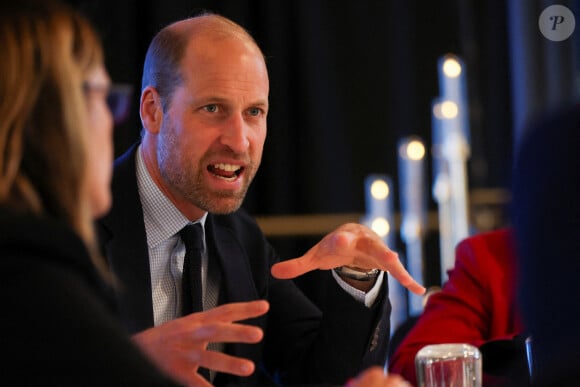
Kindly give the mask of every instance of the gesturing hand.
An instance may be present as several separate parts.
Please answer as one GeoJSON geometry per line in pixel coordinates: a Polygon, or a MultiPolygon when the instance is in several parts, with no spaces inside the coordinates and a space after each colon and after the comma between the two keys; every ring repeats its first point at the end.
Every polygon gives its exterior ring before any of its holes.
{"type": "Polygon", "coordinates": [[[294,278],[307,272],[318,269],[330,269],[342,266],[349,266],[367,270],[377,268],[388,272],[404,286],[414,293],[421,294],[425,293],[425,288],[416,282],[405,269],[399,260],[398,255],[387,247],[378,235],[369,228],[360,224],[349,223],[341,226],[327,235],[304,255],[297,258],[278,263],[272,266],[271,272],[274,277],[284,279],[294,278]]]}
{"type": "Polygon", "coordinates": [[[269,304],[265,301],[251,301],[253,302],[234,303],[222,305],[210,310],[193,314],[167,322],[134,335],[133,340],[150,358],[156,365],[178,381],[187,385],[210,386],[209,382],[196,372],[199,366],[213,370],[243,376],[251,375],[254,371],[255,366],[252,361],[213,351],[208,351],[207,346],[209,342],[232,343],[256,343],[262,340],[263,334],[262,330],[255,326],[240,324],[236,322],[265,314],[269,308],[269,304]]]}

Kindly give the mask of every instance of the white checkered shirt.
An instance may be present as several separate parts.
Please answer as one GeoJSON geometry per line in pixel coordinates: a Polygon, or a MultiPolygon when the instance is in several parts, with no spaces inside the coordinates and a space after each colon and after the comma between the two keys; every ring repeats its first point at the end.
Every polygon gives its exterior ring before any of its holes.
{"type": "MultiPolygon", "coordinates": [[[[160,190],[152,179],[147,170],[139,147],[136,153],[137,180],[139,193],[142,205],[149,255],[154,322],[155,326],[181,316],[181,288],[185,247],[179,236],[179,231],[190,222],[160,190]]],[[[204,310],[216,307],[219,290],[219,284],[207,283],[208,256],[205,240],[205,226],[206,215],[192,223],[201,223],[204,230],[204,249],[202,253],[202,282],[204,310]]]]}

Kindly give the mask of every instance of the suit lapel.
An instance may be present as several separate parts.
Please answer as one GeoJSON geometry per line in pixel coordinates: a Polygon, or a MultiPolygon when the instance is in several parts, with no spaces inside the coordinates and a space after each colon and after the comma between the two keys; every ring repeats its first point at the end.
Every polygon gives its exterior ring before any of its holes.
{"type": "Polygon", "coordinates": [[[118,159],[115,164],[115,172],[112,185],[113,197],[113,207],[110,213],[100,221],[100,225],[105,231],[104,243],[106,255],[118,282],[117,291],[121,319],[131,334],[153,326],[153,316],[152,297],[148,251],[144,221],[137,185],[135,160],[136,144],[131,149],[118,159]]]}
{"type": "Polygon", "coordinates": [[[209,213],[206,223],[208,251],[210,259],[218,263],[221,270],[220,297],[220,304],[253,300],[259,299],[258,298],[249,264],[249,260],[239,242],[235,237],[230,229],[219,224],[214,216],[209,213]]]}
{"type": "MultiPolygon", "coordinates": [[[[206,234],[209,257],[219,265],[221,273],[219,304],[250,301],[259,299],[254,282],[249,259],[245,251],[231,229],[220,224],[216,216],[209,214],[206,223],[206,234]]],[[[231,355],[256,361],[260,358],[262,344],[247,344],[231,343],[226,345],[225,352],[231,355]]],[[[242,384],[253,385],[261,371],[256,371],[251,378],[242,378],[226,374],[218,373],[214,381],[216,385],[242,384]]],[[[265,329],[266,320],[264,316],[245,321],[245,322],[265,329]]]]}

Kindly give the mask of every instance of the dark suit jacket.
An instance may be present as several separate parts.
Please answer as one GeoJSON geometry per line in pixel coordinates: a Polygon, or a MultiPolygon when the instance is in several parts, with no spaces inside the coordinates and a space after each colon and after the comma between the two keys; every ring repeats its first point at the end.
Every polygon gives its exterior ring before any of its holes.
{"type": "MultiPolygon", "coordinates": [[[[217,262],[221,270],[220,304],[261,299],[269,300],[270,310],[267,315],[250,322],[265,329],[265,337],[262,343],[254,345],[240,344],[228,345],[225,351],[230,354],[251,359],[258,365],[258,371],[250,378],[239,378],[219,373],[214,381],[215,385],[265,383],[266,379],[283,381],[287,383],[326,383],[341,384],[364,368],[373,364],[384,365],[388,343],[390,307],[387,296],[387,280],[375,306],[369,309],[352,298],[333,281],[328,281],[329,287],[320,310],[291,281],[276,280],[270,274],[270,266],[279,259],[254,220],[240,209],[233,214],[220,216],[209,214],[206,223],[206,237],[210,260],[217,262]]],[[[112,268],[120,283],[118,298],[121,319],[131,333],[153,326],[152,296],[144,221],[136,180],[135,147],[116,160],[113,182],[114,203],[111,212],[99,222],[99,232],[103,248],[112,268]]]]}

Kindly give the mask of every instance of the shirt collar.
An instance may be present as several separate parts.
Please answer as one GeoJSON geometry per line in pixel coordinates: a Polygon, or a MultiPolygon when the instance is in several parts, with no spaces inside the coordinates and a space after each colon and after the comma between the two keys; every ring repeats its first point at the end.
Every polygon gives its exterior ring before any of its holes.
{"type": "MultiPolygon", "coordinates": [[[[142,206],[148,246],[151,248],[172,237],[176,234],[186,225],[190,222],[175,206],[165,195],[154,182],[145,165],[141,151],[141,145],[139,145],[136,156],[137,183],[142,206]]],[[[190,223],[195,223],[200,222],[204,228],[207,215],[207,211],[201,218],[190,223]]]]}

